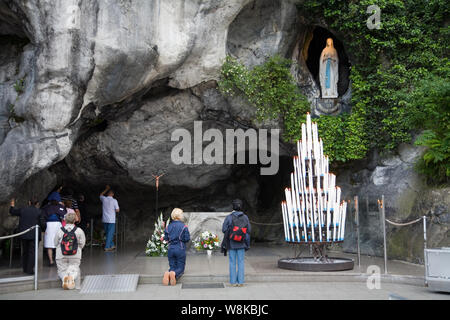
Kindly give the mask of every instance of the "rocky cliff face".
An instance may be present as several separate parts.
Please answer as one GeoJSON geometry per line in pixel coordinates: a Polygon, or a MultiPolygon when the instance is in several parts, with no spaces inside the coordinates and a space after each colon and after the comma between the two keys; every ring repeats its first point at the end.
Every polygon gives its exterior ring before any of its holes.
{"type": "MultiPolygon", "coordinates": [[[[194,120],[203,120],[203,129],[214,128],[223,131],[228,128],[280,128],[281,124],[275,121],[260,123],[254,122],[254,109],[238,97],[232,99],[223,97],[216,88],[220,69],[226,54],[231,54],[247,65],[254,66],[275,53],[296,60],[292,72],[300,87],[312,103],[314,114],[333,114],[350,110],[351,86],[348,81],[348,67],[351,63],[346,56],[344,42],[338,48],[342,63],[339,88],[341,96],[333,101],[322,101],[312,60],[321,44],[314,43],[332,32],[320,20],[314,25],[307,25],[295,5],[296,1],[284,0],[174,1],[120,0],[116,1],[76,0],[45,1],[3,0],[0,4],[0,187],[0,234],[11,231],[16,221],[7,214],[7,200],[12,196],[18,196],[21,205],[32,195],[42,199],[58,183],[64,182],[87,196],[92,212],[99,213],[97,196],[105,183],[113,184],[122,208],[129,218],[129,240],[141,241],[146,238],[155,218],[155,189],[152,175],[167,172],[160,182],[159,205],[161,211],[168,211],[174,206],[180,206],[189,211],[225,211],[230,209],[230,199],[237,197],[244,199],[251,219],[256,222],[280,222],[279,202],[291,168],[292,145],[280,146],[280,172],[274,176],[259,176],[259,165],[174,165],[170,159],[171,149],[176,144],[170,138],[174,129],[184,128],[192,133],[194,120]]],[[[410,195],[421,191],[421,182],[415,178],[404,178],[412,175],[412,164],[401,158],[376,160],[374,165],[344,172],[341,185],[348,195],[369,193],[373,197],[388,187],[396,209],[388,213],[401,219],[410,217],[422,198],[409,202],[410,195]]],[[[254,225],[254,238],[261,240],[279,240],[280,226],[254,225]]],[[[436,239],[445,235],[446,227],[437,233],[436,239]]],[[[438,201],[448,207],[448,197],[438,201]]],[[[433,192],[424,200],[433,203],[433,192]]],[[[439,223],[449,223],[443,215],[439,223]]],[[[402,250],[399,256],[410,255],[402,250]]]]}
{"type": "MultiPolygon", "coordinates": [[[[377,201],[385,197],[385,210],[386,218],[394,222],[409,222],[426,215],[427,219],[427,239],[429,248],[446,246],[450,245],[450,230],[448,221],[450,217],[450,191],[449,187],[433,188],[426,185],[423,178],[414,170],[414,165],[424,149],[408,144],[401,144],[396,154],[386,157],[380,157],[375,153],[365,162],[342,170],[338,176],[338,184],[342,187],[344,198],[352,200],[356,194],[359,199],[360,233],[361,252],[365,254],[383,256],[383,235],[381,221],[381,215],[377,201]]],[[[386,223],[387,237],[387,253],[389,258],[404,259],[417,263],[423,263],[423,247],[424,241],[423,224],[420,220],[417,224],[405,226],[396,226],[386,223]]],[[[351,252],[356,252],[356,232],[347,234],[344,244],[344,249],[351,252]]],[[[351,211],[346,226],[351,230],[356,230],[355,213],[351,211]]]]}

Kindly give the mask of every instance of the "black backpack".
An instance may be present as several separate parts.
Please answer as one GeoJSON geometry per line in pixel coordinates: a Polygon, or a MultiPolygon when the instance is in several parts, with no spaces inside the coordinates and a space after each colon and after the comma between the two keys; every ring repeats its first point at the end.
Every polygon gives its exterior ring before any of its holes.
{"type": "Polygon", "coordinates": [[[232,227],[231,229],[229,238],[234,241],[239,242],[243,242],[247,233],[248,225],[247,221],[244,215],[239,216],[237,217],[233,215],[232,216],[232,227]]]}
{"type": "Polygon", "coordinates": [[[64,233],[60,246],[61,246],[61,250],[63,255],[74,255],[77,253],[78,245],[78,241],[75,232],[77,229],[76,225],[71,231],[67,231],[64,227],[61,227],[61,229],[64,233]]]}

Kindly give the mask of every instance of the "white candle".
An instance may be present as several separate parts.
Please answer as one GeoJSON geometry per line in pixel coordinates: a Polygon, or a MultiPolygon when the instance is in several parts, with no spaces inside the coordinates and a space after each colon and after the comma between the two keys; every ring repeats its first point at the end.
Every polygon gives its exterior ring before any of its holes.
{"type": "Polygon", "coordinates": [[[286,213],[284,201],[282,201],[281,204],[283,219],[284,232],[285,236],[285,241],[290,241],[287,231],[286,222],[287,218],[286,217],[286,213]]]}

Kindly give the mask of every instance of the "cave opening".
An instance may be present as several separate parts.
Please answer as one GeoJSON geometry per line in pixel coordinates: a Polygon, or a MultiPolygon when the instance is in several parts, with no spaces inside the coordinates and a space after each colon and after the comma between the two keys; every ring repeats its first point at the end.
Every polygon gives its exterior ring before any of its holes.
{"type": "Polygon", "coordinates": [[[318,87],[320,88],[319,73],[319,64],[322,51],[326,45],[326,40],[329,38],[333,38],[334,46],[337,51],[339,59],[339,67],[338,94],[340,96],[344,95],[349,86],[349,77],[350,63],[343,44],[333,33],[326,29],[319,26],[316,26],[312,32],[312,38],[308,46],[306,64],[314,79],[318,87]]]}
{"type": "MultiPolygon", "coordinates": [[[[172,186],[166,185],[162,176],[158,192],[158,210],[156,210],[156,189],[153,182],[145,185],[132,181],[125,172],[117,171],[112,164],[108,164],[103,161],[96,164],[106,170],[97,177],[91,178],[83,177],[83,168],[74,168],[64,160],[51,167],[50,171],[57,176],[57,183],[53,191],[61,185],[74,191],[73,195],[78,199],[80,194],[84,196],[89,219],[93,218],[96,232],[102,233],[102,225],[101,221],[102,211],[99,195],[107,183],[115,190],[115,197],[118,201],[122,214],[126,215],[126,241],[132,243],[145,243],[152,234],[154,225],[158,215],[162,213],[165,220],[169,218],[171,210],[177,206],[188,212],[227,212],[232,210],[231,203],[233,199],[238,198],[242,199],[244,203],[244,210],[252,222],[257,222],[252,227],[252,241],[261,242],[280,241],[279,235],[282,230],[282,224],[276,225],[271,224],[280,222],[279,207],[284,195],[284,189],[289,183],[289,174],[293,169],[292,158],[287,156],[279,156],[279,171],[274,175],[260,175],[261,164],[254,164],[232,165],[232,169],[228,177],[214,182],[206,187],[197,189],[188,187],[172,186]]],[[[93,154],[90,160],[93,166],[97,160],[93,154]]]]}

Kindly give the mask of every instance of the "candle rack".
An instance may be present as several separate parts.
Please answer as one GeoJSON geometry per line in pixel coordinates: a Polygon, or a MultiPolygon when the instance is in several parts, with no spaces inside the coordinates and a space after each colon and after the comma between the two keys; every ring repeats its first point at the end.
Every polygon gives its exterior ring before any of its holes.
{"type": "MultiPolygon", "coordinates": [[[[311,251],[315,252],[314,257],[307,259],[313,259],[315,265],[319,262],[326,263],[335,263],[337,258],[328,258],[326,254],[326,245],[344,242],[347,201],[341,201],[341,189],[336,184],[336,176],[329,172],[329,158],[323,154],[323,142],[318,136],[317,123],[312,123],[309,112],[306,118],[306,123],[302,123],[302,139],[297,142],[297,155],[293,157],[294,170],[290,175],[290,187],[285,188],[285,201],[281,201],[285,241],[290,244],[311,245],[311,251]]],[[[339,261],[339,268],[332,270],[348,270],[340,269],[344,264],[346,268],[353,267],[353,260],[350,261],[339,261]]],[[[279,267],[298,270],[298,266],[286,266],[287,262],[279,260],[279,267]]],[[[301,263],[301,259],[297,256],[292,263],[301,263]]]]}

